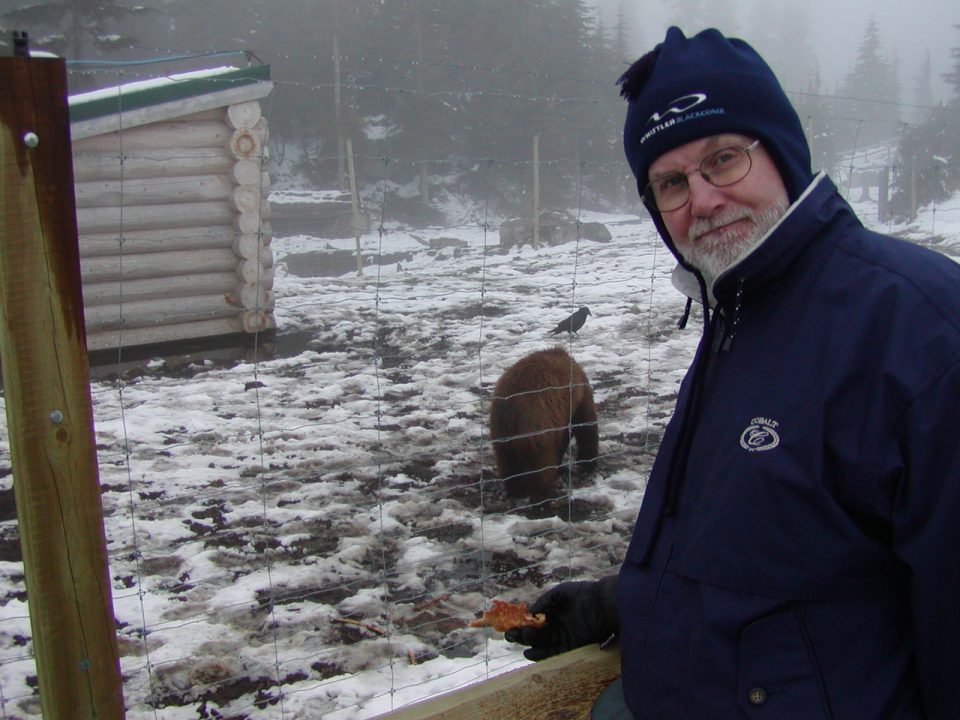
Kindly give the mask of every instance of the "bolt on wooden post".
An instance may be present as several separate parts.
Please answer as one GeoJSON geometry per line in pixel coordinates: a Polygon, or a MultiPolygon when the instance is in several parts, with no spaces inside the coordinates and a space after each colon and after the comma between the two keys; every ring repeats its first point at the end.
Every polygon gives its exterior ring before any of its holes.
{"type": "Polygon", "coordinates": [[[75,209],[65,62],[61,58],[0,57],[0,352],[17,511],[42,712],[45,720],[114,719],[125,717],[101,505],[86,351],[75,209]]]}

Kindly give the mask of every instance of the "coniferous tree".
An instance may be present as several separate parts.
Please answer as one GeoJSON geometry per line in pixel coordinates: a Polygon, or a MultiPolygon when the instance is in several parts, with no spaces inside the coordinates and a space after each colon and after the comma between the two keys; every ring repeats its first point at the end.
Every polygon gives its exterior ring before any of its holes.
{"type": "Polygon", "coordinates": [[[917,127],[905,127],[899,143],[894,171],[891,209],[898,217],[910,217],[916,209],[932,202],[945,200],[954,192],[960,189],[960,174],[957,167],[958,158],[956,145],[960,135],[952,124],[948,109],[940,108],[931,112],[926,121],[917,127]]]}
{"type": "Polygon", "coordinates": [[[942,76],[953,89],[953,96],[945,103],[929,112],[925,120],[918,126],[905,128],[897,152],[897,163],[894,169],[892,210],[901,217],[908,217],[916,207],[943,200],[960,190],[960,45],[951,48],[951,55],[954,60],[953,68],[942,76]]]}
{"type": "Polygon", "coordinates": [[[821,83],[819,64],[814,62],[807,78],[804,91],[790,93],[796,109],[803,125],[810,149],[812,166],[815,172],[822,170],[833,174],[838,159],[837,134],[836,124],[833,119],[832,98],[825,93],[821,83]]]}
{"type": "MultiPolygon", "coordinates": [[[[932,124],[936,126],[938,122],[942,130],[938,136],[940,142],[936,162],[942,166],[946,191],[951,193],[960,191],[960,42],[949,50],[954,62],[951,69],[942,76],[952,88],[953,94],[943,109],[934,111],[932,124]]],[[[960,23],[953,27],[960,32],[960,23]]]]}
{"type": "Polygon", "coordinates": [[[867,25],[854,66],[844,80],[841,89],[842,102],[837,102],[837,110],[846,121],[845,126],[840,128],[839,137],[841,145],[850,149],[861,148],[892,137],[899,126],[899,85],[895,61],[887,57],[882,50],[878,27],[872,16],[867,25]]]}
{"type": "MultiPolygon", "coordinates": [[[[490,197],[504,204],[528,209],[533,136],[540,134],[542,206],[571,207],[582,189],[594,201],[618,200],[631,189],[619,141],[624,109],[614,81],[641,50],[628,49],[626,23],[618,24],[619,44],[599,26],[596,11],[583,0],[372,0],[333,0],[283,4],[281,11],[269,0],[247,0],[241,13],[233,0],[139,0],[165,19],[142,28],[150,50],[140,54],[191,58],[176,65],[152,64],[124,74],[132,80],[223,64],[245,64],[245,57],[201,60],[201,55],[248,49],[256,59],[270,64],[275,89],[262,104],[270,126],[270,147],[276,158],[289,152],[313,184],[334,187],[343,171],[338,166],[339,138],[351,138],[360,186],[389,181],[405,188],[404,197],[411,197],[423,167],[460,191],[490,197]]],[[[132,18],[118,19],[118,34],[137,28],[132,18]]],[[[117,75],[100,71],[101,84],[113,84],[117,75]]]]}
{"type": "Polygon", "coordinates": [[[142,6],[115,0],[44,0],[2,14],[3,24],[9,28],[28,31],[32,44],[70,59],[94,59],[136,44],[134,36],[117,33],[118,21],[133,16],[141,15],[145,10],[142,6]]]}
{"type": "Polygon", "coordinates": [[[604,111],[582,113],[591,131],[583,143],[582,157],[591,159],[583,165],[585,191],[593,195],[592,199],[603,205],[620,208],[634,205],[638,202],[634,181],[623,158],[621,136],[625,107],[614,83],[630,65],[651,47],[632,26],[630,18],[639,19],[642,11],[638,3],[619,2],[613,26],[599,38],[600,48],[596,60],[594,91],[596,95],[596,108],[604,111]]]}
{"type": "Polygon", "coordinates": [[[913,100],[917,107],[914,114],[917,120],[922,120],[933,105],[932,74],[930,54],[928,50],[914,80],[914,85],[913,100]]]}
{"type": "MultiPolygon", "coordinates": [[[[952,89],[952,96],[949,101],[949,105],[955,107],[960,106],[960,43],[950,49],[950,53],[953,60],[953,64],[951,70],[943,74],[943,78],[952,89]]],[[[954,26],[955,29],[960,30],[960,24],[954,26]]]]}
{"type": "Polygon", "coordinates": [[[630,32],[630,24],[626,14],[625,4],[621,1],[618,6],[617,10],[616,23],[613,29],[613,38],[612,53],[615,58],[622,62],[626,62],[635,56],[641,54],[633,48],[628,40],[630,32]]]}

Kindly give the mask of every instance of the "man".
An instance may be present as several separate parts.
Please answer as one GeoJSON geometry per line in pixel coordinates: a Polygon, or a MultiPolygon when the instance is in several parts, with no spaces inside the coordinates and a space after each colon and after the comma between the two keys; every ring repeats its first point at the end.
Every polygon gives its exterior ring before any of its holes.
{"type": "Polygon", "coordinates": [[[711,29],[691,38],[671,27],[663,43],[632,66],[620,81],[629,105],[623,139],[627,158],[659,233],[680,263],[674,281],[704,306],[704,333],[655,461],[620,575],[594,582],[562,583],[543,595],[530,610],[547,613],[547,627],[510,633],[533,660],[619,634],[624,701],[635,718],[716,720],[757,717],[811,720],[960,718],[960,394],[960,266],[943,256],[865,229],[826,175],[813,175],[800,121],[770,69],[748,45],[711,29]]]}

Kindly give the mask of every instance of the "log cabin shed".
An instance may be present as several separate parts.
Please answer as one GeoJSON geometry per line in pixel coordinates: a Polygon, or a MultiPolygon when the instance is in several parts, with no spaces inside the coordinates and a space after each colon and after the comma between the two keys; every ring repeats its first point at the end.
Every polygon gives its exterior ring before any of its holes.
{"type": "Polygon", "coordinates": [[[222,67],[133,82],[69,97],[78,235],[88,351],[230,336],[245,336],[274,329],[273,263],[266,163],[267,122],[260,103],[272,90],[268,66],[222,67]]]}

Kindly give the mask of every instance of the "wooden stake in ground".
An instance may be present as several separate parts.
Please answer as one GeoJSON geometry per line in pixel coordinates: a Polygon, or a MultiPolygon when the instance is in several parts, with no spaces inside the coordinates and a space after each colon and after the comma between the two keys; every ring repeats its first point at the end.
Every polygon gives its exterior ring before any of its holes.
{"type": "Polygon", "coordinates": [[[42,710],[45,720],[112,720],[125,717],[101,505],[89,387],[76,226],[65,63],[62,59],[15,57],[0,59],[0,352],[17,510],[42,710]]]}
{"type": "Polygon", "coordinates": [[[359,213],[359,200],[356,187],[356,178],[354,166],[354,159],[351,139],[347,138],[346,142],[349,174],[349,178],[352,208],[352,221],[355,238],[357,267],[357,276],[363,275],[363,262],[360,239],[361,231],[359,213]]]}
{"type": "Polygon", "coordinates": [[[538,250],[540,235],[540,207],[539,148],[540,134],[534,135],[533,152],[533,248],[538,250]]]}

